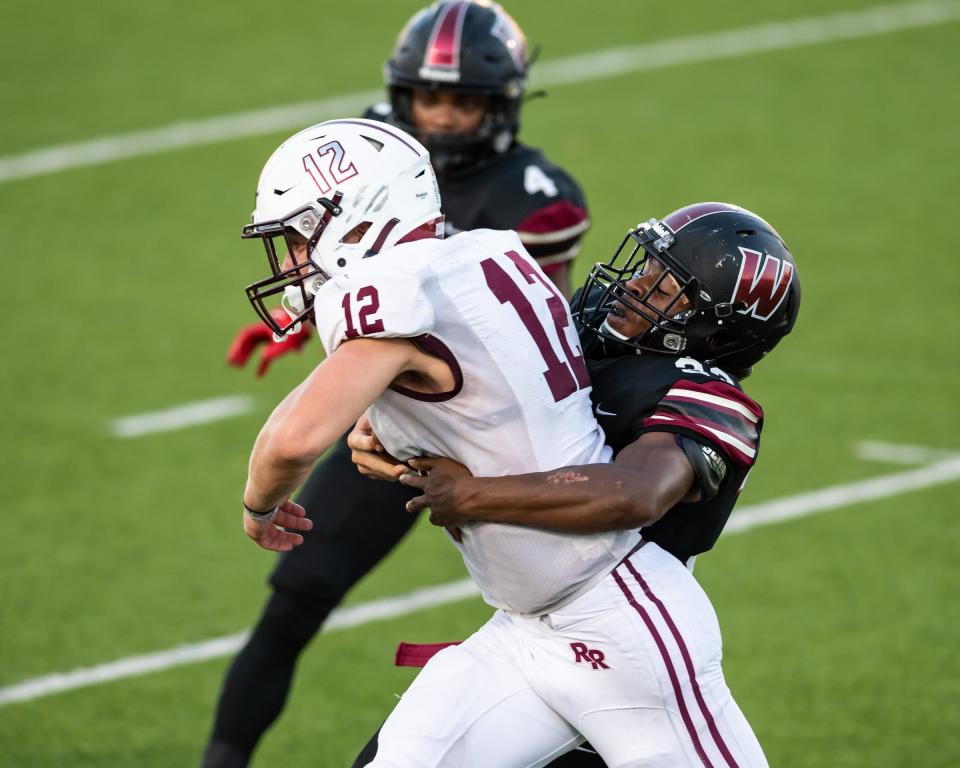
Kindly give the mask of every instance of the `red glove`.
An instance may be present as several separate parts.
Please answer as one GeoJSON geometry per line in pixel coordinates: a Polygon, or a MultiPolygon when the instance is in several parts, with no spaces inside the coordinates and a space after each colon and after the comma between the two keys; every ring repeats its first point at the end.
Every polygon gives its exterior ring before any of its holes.
{"type": "MultiPolygon", "coordinates": [[[[311,335],[310,324],[303,322],[298,332],[287,334],[281,342],[274,341],[273,333],[265,323],[260,322],[242,328],[235,337],[228,351],[227,362],[236,367],[243,367],[259,344],[265,344],[257,370],[257,376],[262,377],[275,359],[293,351],[300,351],[311,335]]],[[[272,315],[283,328],[291,322],[286,312],[280,308],[272,310],[272,315]]]]}

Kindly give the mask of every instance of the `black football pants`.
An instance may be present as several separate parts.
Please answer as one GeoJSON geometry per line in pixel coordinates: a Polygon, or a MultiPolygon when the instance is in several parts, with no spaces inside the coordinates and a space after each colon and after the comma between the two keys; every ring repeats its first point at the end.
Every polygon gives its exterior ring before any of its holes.
{"type": "Polygon", "coordinates": [[[243,768],[263,733],[280,714],[287,698],[299,655],[346,593],[404,537],[417,518],[404,510],[404,505],[417,492],[398,483],[375,481],[360,475],[351,461],[345,437],[338,442],[329,456],[316,467],[296,500],[304,506],[314,525],[301,546],[282,554],[269,580],[273,591],[249,639],[228,670],[218,703],[212,735],[203,760],[203,768],[243,768]]]}

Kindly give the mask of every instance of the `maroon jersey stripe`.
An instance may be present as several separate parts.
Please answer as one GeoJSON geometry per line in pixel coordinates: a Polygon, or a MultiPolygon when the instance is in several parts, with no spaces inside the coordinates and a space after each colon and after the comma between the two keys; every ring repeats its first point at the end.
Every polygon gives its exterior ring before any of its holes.
{"type": "Polygon", "coordinates": [[[745,444],[755,451],[759,436],[759,432],[755,424],[744,419],[738,414],[726,413],[717,409],[707,408],[698,403],[674,401],[663,401],[648,418],[655,416],[671,418],[678,416],[687,418],[702,425],[722,430],[745,444]]]}
{"type": "Polygon", "coordinates": [[[643,428],[681,427],[694,432],[702,436],[738,466],[748,468],[753,465],[756,455],[756,443],[748,443],[723,425],[710,422],[704,419],[694,419],[681,414],[666,412],[656,412],[643,420],[643,428]]]}
{"type": "Polygon", "coordinates": [[[667,398],[688,399],[695,402],[701,402],[706,406],[715,407],[736,413],[746,418],[740,409],[744,409],[754,417],[753,421],[760,421],[763,417],[763,411],[760,406],[742,391],[731,385],[720,381],[696,382],[688,380],[678,380],[673,384],[668,392],[667,398]]]}
{"type": "Polygon", "coordinates": [[[713,768],[713,765],[706,754],[692,721],[680,684],[678,676],[663,639],[646,610],[637,602],[630,589],[616,569],[611,574],[629,604],[640,616],[654,640],[657,646],[667,671],[686,730],[701,761],[705,768],[713,768]]]}
{"type": "Polygon", "coordinates": [[[643,591],[644,595],[655,605],[666,623],[678,647],[688,675],[697,704],[717,747],[724,758],[729,768],[739,768],[737,763],[719,732],[711,712],[704,699],[697,680],[695,670],[686,643],[666,607],[662,602],[652,591],[640,573],[636,570],[631,562],[627,560],[625,565],[643,591]]]}
{"type": "Polygon", "coordinates": [[[424,62],[424,66],[432,68],[459,69],[460,63],[460,44],[463,23],[469,3],[461,1],[441,6],[428,43],[424,62]]]}
{"type": "Polygon", "coordinates": [[[755,438],[758,431],[757,427],[758,421],[750,417],[744,416],[742,412],[722,407],[691,398],[667,396],[658,405],[658,409],[675,412],[695,417],[699,416],[728,426],[733,429],[743,432],[745,436],[755,438]]]}
{"type": "Polygon", "coordinates": [[[557,232],[560,237],[565,237],[562,231],[583,223],[588,217],[587,210],[567,200],[557,202],[536,210],[523,219],[515,228],[521,237],[527,233],[540,235],[557,232]]]}
{"type": "Polygon", "coordinates": [[[764,413],[759,405],[733,386],[719,382],[698,383],[683,381],[674,384],[654,411],[666,415],[674,413],[729,430],[740,439],[755,449],[764,413]]]}

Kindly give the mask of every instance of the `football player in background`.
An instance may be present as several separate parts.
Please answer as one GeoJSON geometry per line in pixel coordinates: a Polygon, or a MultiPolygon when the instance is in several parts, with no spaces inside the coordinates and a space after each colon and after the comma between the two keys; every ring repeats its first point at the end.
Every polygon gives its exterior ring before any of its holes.
{"type": "MultiPolygon", "coordinates": [[[[569,295],[569,267],[590,224],[583,194],[571,176],[545,158],[540,151],[516,140],[529,63],[525,36],[510,16],[495,3],[439,2],[415,14],[403,29],[385,71],[390,104],[373,106],[366,115],[406,129],[427,146],[437,173],[448,233],[479,228],[517,231],[524,246],[565,296],[569,295]]],[[[264,732],[278,717],[286,701],[299,655],[346,593],[403,538],[417,518],[402,511],[414,492],[398,484],[372,483],[354,471],[344,437],[312,473],[297,498],[315,524],[301,546],[283,554],[269,580],[272,592],[250,637],[229,668],[220,693],[213,728],[203,758],[203,768],[243,768],[264,732]]],[[[227,356],[233,365],[243,365],[262,344],[259,375],[279,356],[300,349],[314,331],[307,321],[277,343],[265,322],[242,330],[227,356]]]]}
{"type": "MultiPolygon", "coordinates": [[[[503,523],[579,534],[642,527],[641,550],[613,569],[606,598],[586,595],[537,618],[539,624],[505,613],[495,632],[467,640],[468,656],[495,669],[504,659],[523,669],[530,686],[598,749],[610,765],[766,766],[760,747],[722,680],[720,633],[712,607],[684,565],[714,545],[756,460],[763,420],[763,410],[743,392],[738,381],[792,329],[799,309],[800,287],[793,258],[775,230],[759,217],[735,206],[711,203],[689,206],[630,232],[609,264],[597,264],[574,304],[582,342],[589,347],[595,411],[616,454],[615,462],[510,477],[480,478],[448,459],[413,459],[406,463],[428,475],[412,475],[408,467],[386,455],[368,423],[363,418],[349,438],[362,473],[380,479],[397,479],[424,492],[407,506],[413,512],[430,506],[432,522],[449,530],[479,523],[503,523]],[[630,633],[646,638],[644,664],[631,657],[630,633]],[[600,718],[613,712],[615,728],[603,727],[600,718]],[[607,609],[611,594],[621,611],[607,609]]],[[[487,748],[480,737],[496,710],[471,715],[473,694],[463,694],[458,686],[483,686],[462,661],[458,675],[442,675],[446,658],[437,671],[428,666],[374,740],[363,751],[353,766],[380,765],[378,747],[392,759],[412,742],[439,743],[456,755],[462,741],[472,745],[469,764],[523,765],[487,748]]],[[[538,714],[498,703],[508,711],[498,738],[523,742],[526,719],[538,714]]],[[[397,658],[420,667],[442,647],[401,645],[397,658]]]]}

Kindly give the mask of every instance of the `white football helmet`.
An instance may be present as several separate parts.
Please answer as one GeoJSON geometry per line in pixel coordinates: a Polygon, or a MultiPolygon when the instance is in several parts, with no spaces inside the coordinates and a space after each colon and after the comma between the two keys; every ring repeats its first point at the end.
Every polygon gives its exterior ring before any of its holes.
{"type": "Polygon", "coordinates": [[[443,222],[439,192],[427,150],[407,133],[387,124],[365,119],[341,119],[320,123],[290,137],[272,154],[260,174],[251,224],[245,226],[241,237],[263,240],[273,275],[247,287],[248,298],[259,316],[279,336],[296,329],[312,310],[313,296],[324,282],[358,261],[401,243],[427,237],[442,237],[443,222]],[[283,293],[282,302],[291,322],[284,328],[266,307],[265,300],[283,293]]]}

